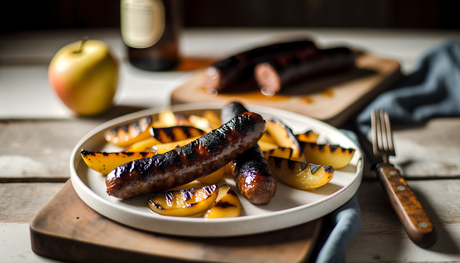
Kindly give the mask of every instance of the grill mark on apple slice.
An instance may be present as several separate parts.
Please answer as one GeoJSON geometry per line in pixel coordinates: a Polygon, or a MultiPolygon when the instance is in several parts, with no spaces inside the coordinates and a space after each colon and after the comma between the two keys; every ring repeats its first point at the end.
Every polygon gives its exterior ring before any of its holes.
{"type": "Polygon", "coordinates": [[[172,206],[172,202],[174,198],[173,191],[169,191],[164,193],[166,202],[167,202],[168,206],[172,206]]]}
{"type": "Polygon", "coordinates": [[[325,172],[330,173],[334,172],[334,170],[332,166],[324,166],[324,168],[325,172]]]}
{"type": "Polygon", "coordinates": [[[216,203],[215,206],[215,207],[219,207],[223,209],[232,208],[232,207],[236,207],[237,206],[233,204],[225,201],[220,201],[216,203]]]}
{"type": "Polygon", "coordinates": [[[119,127],[127,133],[128,132],[129,124],[124,124],[119,127]]]}
{"type": "Polygon", "coordinates": [[[310,163],[310,170],[312,174],[315,174],[322,166],[323,165],[319,165],[310,163]]]}
{"type": "Polygon", "coordinates": [[[300,168],[302,171],[306,169],[308,165],[308,162],[300,162],[300,168]]]}
{"type": "Polygon", "coordinates": [[[195,192],[195,188],[192,188],[188,189],[180,190],[180,192],[182,195],[185,201],[187,201],[191,199],[192,199],[193,196],[195,192]]]}
{"type": "Polygon", "coordinates": [[[138,135],[142,132],[141,128],[140,123],[136,122],[134,122],[131,124],[137,132],[137,136],[138,135]]]}
{"type": "Polygon", "coordinates": [[[218,185],[212,185],[210,186],[204,186],[203,188],[209,196],[211,194],[216,190],[217,186],[218,185]]]}

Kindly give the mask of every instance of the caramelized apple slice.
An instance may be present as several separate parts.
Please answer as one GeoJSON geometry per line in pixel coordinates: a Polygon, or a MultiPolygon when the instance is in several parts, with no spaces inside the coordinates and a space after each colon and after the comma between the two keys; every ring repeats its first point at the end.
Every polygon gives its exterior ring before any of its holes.
{"type": "Polygon", "coordinates": [[[153,152],[132,152],[128,153],[122,152],[110,152],[90,151],[82,149],[81,154],[82,158],[88,167],[102,174],[107,175],[111,171],[117,167],[125,163],[135,160],[154,156],[156,154],[153,152]]]}
{"type": "Polygon", "coordinates": [[[134,143],[150,137],[149,133],[148,128],[152,127],[153,123],[152,117],[148,116],[119,126],[117,126],[109,129],[105,131],[105,139],[109,142],[117,146],[121,147],[125,147],[130,145],[134,143]]]}
{"type": "Polygon", "coordinates": [[[145,139],[135,143],[131,145],[124,149],[123,148],[123,152],[134,152],[149,151],[153,151],[152,149],[148,150],[146,150],[156,145],[161,144],[161,142],[156,139],[152,137],[145,139]]]}
{"type": "Polygon", "coordinates": [[[203,118],[207,119],[210,125],[210,128],[213,129],[219,128],[222,124],[222,122],[220,118],[214,111],[210,110],[205,110],[203,114],[203,118]]]}
{"type": "Polygon", "coordinates": [[[206,118],[200,116],[194,115],[189,115],[180,113],[176,113],[175,115],[176,121],[178,126],[193,126],[200,129],[208,132],[211,131],[211,126],[209,122],[206,118]]]}
{"type": "Polygon", "coordinates": [[[285,184],[291,187],[303,190],[308,190],[315,189],[324,185],[328,183],[333,177],[334,173],[334,169],[330,166],[325,166],[304,162],[299,162],[283,158],[275,157],[269,157],[269,164],[273,172],[277,178],[285,184]]]}
{"type": "Polygon", "coordinates": [[[193,181],[184,185],[170,189],[173,190],[179,190],[193,188],[198,188],[207,185],[217,184],[221,179],[223,176],[225,172],[226,167],[225,166],[215,172],[193,181]]]}
{"type": "Polygon", "coordinates": [[[166,127],[177,126],[178,124],[174,112],[173,112],[169,109],[162,109],[158,114],[158,120],[153,127],[157,127],[155,128],[162,127],[166,127]]]}
{"type": "Polygon", "coordinates": [[[179,190],[174,190],[158,193],[148,199],[148,206],[152,211],[161,215],[172,216],[191,216],[202,212],[209,208],[214,203],[217,198],[219,189],[217,185],[213,185],[209,186],[205,186],[198,188],[194,188],[179,190]]]}
{"type": "Polygon", "coordinates": [[[266,151],[268,151],[279,147],[278,145],[271,143],[259,140],[258,143],[259,146],[263,152],[266,151]]]}
{"type": "Polygon", "coordinates": [[[125,152],[135,152],[142,151],[153,152],[157,154],[162,154],[166,152],[179,147],[187,144],[199,138],[199,136],[175,142],[166,143],[162,143],[157,140],[153,137],[137,143],[123,150],[125,152]]]}
{"type": "Polygon", "coordinates": [[[226,168],[225,166],[220,169],[210,174],[205,176],[198,179],[196,180],[204,184],[215,184],[219,182],[223,176],[226,170],[226,168]]]}
{"type": "Polygon", "coordinates": [[[154,128],[152,127],[149,129],[150,135],[162,143],[167,143],[179,141],[192,138],[198,137],[206,134],[206,132],[202,130],[192,126],[174,126],[170,127],[154,128]]]}
{"type": "Polygon", "coordinates": [[[311,142],[316,143],[317,140],[319,136],[320,135],[316,133],[311,130],[308,130],[303,133],[297,134],[295,135],[296,137],[299,142],[311,142]]]}
{"type": "Polygon", "coordinates": [[[267,131],[268,130],[266,130],[263,135],[260,139],[259,141],[261,141],[269,143],[274,144],[276,145],[276,141],[274,139],[267,131]]]}
{"type": "Polygon", "coordinates": [[[199,138],[200,137],[193,137],[195,138],[191,138],[175,142],[166,143],[162,144],[157,144],[153,146],[146,149],[148,151],[152,151],[158,154],[162,154],[173,149],[183,146],[199,138]]]}
{"type": "Polygon", "coordinates": [[[311,162],[322,165],[326,165],[331,166],[335,169],[339,169],[345,167],[350,161],[355,153],[355,149],[349,148],[344,148],[338,145],[332,144],[303,143],[303,154],[307,162],[311,162]]]}
{"type": "Polygon", "coordinates": [[[209,184],[204,184],[196,180],[193,181],[188,183],[174,188],[170,189],[170,191],[176,191],[188,189],[195,188],[200,188],[209,184]]]}
{"type": "Polygon", "coordinates": [[[272,119],[266,121],[266,128],[268,132],[273,138],[278,146],[289,147],[293,149],[293,153],[292,158],[298,158],[301,154],[301,148],[299,143],[297,139],[290,128],[286,125],[279,119],[272,119]]]}
{"type": "Polygon", "coordinates": [[[277,148],[271,149],[263,152],[265,158],[268,160],[270,156],[280,157],[282,158],[291,159],[293,150],[292,148],[280,147],[279,145],[277,148]]]}
{"type": "Polygon", "coordinates": [[[209,132],[212,130],[211,125],[208,120],[209,119],[195,115],[190,115],[188,119],[191,125],[204,131],[209,132]]]}
{"type": "Polygon", "coordinates": [[[203,218],[216,218],[233,217],[237,217],[241,215],[241,204],[239,199],[236,193],[229,186],[224,184],[219,189],[219,193],[214,205],[208,209],[203,218]]]}

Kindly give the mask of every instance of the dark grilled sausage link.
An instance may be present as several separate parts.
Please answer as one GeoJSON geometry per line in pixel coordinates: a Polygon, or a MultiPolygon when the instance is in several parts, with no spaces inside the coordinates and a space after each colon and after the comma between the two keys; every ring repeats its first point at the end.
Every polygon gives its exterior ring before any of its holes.
{"type": "MultiPolygon", "coordinates": [[[[233,175],[239,191],[247,200],[254,204],[268,204],[271,199],[276,193],[276,181],[272,175],[272,171],[259,146],[256,143],[253,147],[237,157],[230,165],[231,171],[233,175]]],[[[240,102],[233,102],[228,104],[223,108],[221,116],[222,120],[224,121],[238,115],[242,112],[246,112],[247,110],[240,102]]]]}
{"type": "Polygon", "coordinates": [[[204,77],[204,86],[210,90],[224,91],[234,88],[235,84],[243,82],[255,78],[253,73],[255,65],[264,61],[270,60],[274,57],[287,53],[308,53],[316,51],[316,45],[310,40],[302,40],[277,43],[256,48],[233,55],[210,66],[205,70],[204,77]]]}
{"type": "Polygon", "coordinates": [[[186,145],[153,157],[136,160],[122,165],[116,168],[108,174],[106,179],[107,193],[112,196],[125,199],[140,195],[153,193],[167,190],[187,183],[218,170],[224,166],[257,143],[265,129],[265,121],[259,114],[248,112],[233,118],[218,128],[190,143],[186,145]]]}
{"type": "Polygon", "coordinates": [[[262,93],[269,96],[276,94],[282,89],[306,79],[316,76],[328,73],[352,68],[355,64],[355,53],[346,47],[338,47],[323,50],[319,50],[314,54],[309,55],[293,53],[277,57],[269,61],[263,62],[255,66],[254,73],[255,79],[262,93]]]}
{"type": "Polygon", "coordinates": [[[238,189],[243,196],[253,204],[268,204],[271,199],[276,193],[276,180],[273,178],[271,169],[266,160],[259,146],[257,144],[235,159],[231,165],[231,170],[238,188],[238,189]]]}

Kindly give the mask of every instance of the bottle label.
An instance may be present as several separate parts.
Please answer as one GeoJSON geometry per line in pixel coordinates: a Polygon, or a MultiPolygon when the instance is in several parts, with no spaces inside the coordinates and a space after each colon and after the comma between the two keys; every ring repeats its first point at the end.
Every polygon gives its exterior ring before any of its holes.
{"type": "Polygon", "coordinates": [[[121,32],[124,43],[129,46],[135,48],[147,48],[157,43],[163,34],[165,26],[165,14],[164,5],[161,0],[121,0],[120,13],[121,11],[121,32]]]}

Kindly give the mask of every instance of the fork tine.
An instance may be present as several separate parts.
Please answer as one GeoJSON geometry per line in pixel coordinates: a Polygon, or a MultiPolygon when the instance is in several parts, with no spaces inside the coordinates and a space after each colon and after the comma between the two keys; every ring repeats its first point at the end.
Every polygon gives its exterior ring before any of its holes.
{"type": "Polygon", "coordinates": [[[382,111],[381,114],[382,114],[382,118],[381,118],[383,129],[385,129],[385,138],[386,136],[385,142],[386,140],[385,151],[386,151],[388,155],[392,155],[393,156],[395,155],[393,137],[393,133],[391,127],[391,125],[388,112],[384,111],[382,111]]]}
{"type": "Polygon", "coordinates": [[[393,137],[389,116],[388,112],[381,110],[377,110],[372,112],[371,116],[372,134],[373,151],[375,156],[382,156],[386,158],[390,155],[395,155],[393,137]]]}
{"type": "Polygon", "coordinates": [[[379,146],[380,150],[386,152],[384,153],[388,153],[389,149],[388,140],[388,126],[386,120],[386,112],[381,110],[380,112],[379,110],[379,120],[381,136],[381,143],[379,146]]]}
{"type": "Polygon", "coordinates": [[[379,145],[381,145],[381,139],[380,134],[381,136],[380,127],[380,116],[379,111],[372,111],[371,118],[371,124],[372,130],[371,128],[372,138],[372,142],[374,155],[378,156],[382,156],[380,148],[379,150],[379,145]]]}

